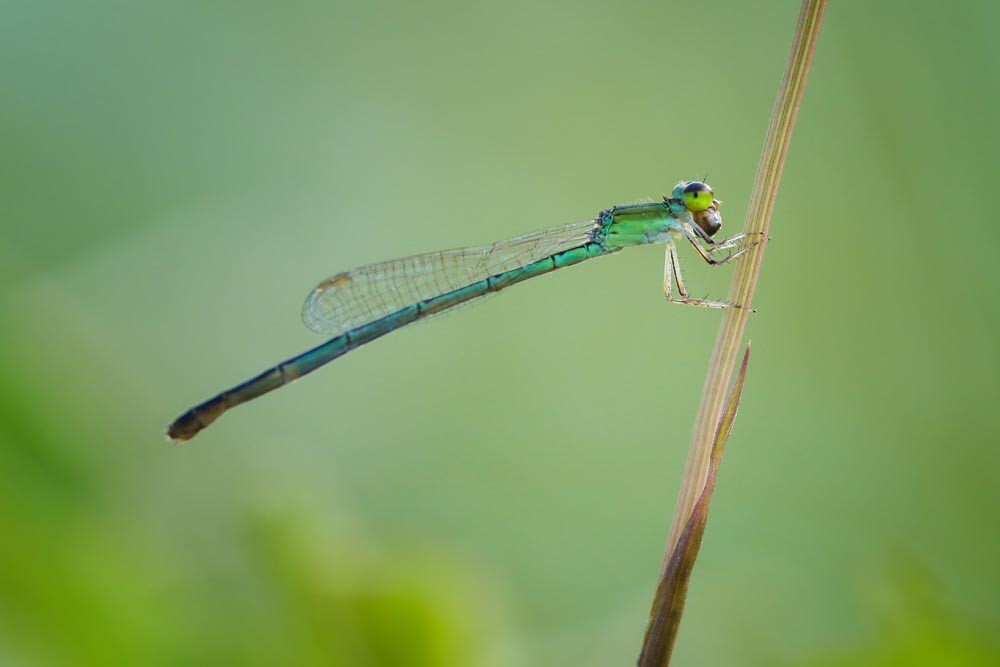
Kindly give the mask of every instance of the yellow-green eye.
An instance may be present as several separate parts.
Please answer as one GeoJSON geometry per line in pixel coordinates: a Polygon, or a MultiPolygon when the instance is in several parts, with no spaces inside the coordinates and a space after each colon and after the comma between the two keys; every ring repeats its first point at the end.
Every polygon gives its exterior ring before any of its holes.
{"type": "Polygon", "coordinates": [[[685,206],[689,211],[696,212],[700,212],[707,209],[711,206],[714,199],[714,193],[708,185],[702,182],[693,181],[687,184],[683,190],[683,199],[685,206]]]}

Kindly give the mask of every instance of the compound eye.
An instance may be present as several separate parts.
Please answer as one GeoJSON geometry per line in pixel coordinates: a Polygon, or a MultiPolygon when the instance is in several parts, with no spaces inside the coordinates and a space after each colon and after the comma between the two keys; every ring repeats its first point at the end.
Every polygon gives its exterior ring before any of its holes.
{"type": "Polygon", "coordinates": [[[707,210],[712,204],[714,199],[714,194],[711,188],[705,183],[695,181],[687,184],[683,189],[682,194],[685,206],[690,212],[699,212],[707,210]]]}

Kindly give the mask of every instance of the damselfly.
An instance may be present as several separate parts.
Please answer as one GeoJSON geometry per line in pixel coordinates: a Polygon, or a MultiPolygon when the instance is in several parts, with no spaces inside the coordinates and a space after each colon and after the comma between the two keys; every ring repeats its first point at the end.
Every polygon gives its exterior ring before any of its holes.
{"type": "Polygon", "coordinates": [[[746,234],[740,233],[720,241],[712,240],[721,227],[720,203],[709,186],[701,181],[681,182],[662,201],[614,206],[588,221],[544,229],[492,245],[441,251],[372,264],[334,275],[316,286],[305,301],[302,318],[308,327],[331,338],[323,344],[287,360],[234,387],[224,391],[185,412],[168,427],[167,436],[178,444],[189,440],[227,410],[287,384],[337,358],[392,331],[537,276],[630,246],[654,243],[666,243],[663,286],[666,298],[672,302],[714,308],[741,307],[736,304],[691,298],[683,282],[674,239],[687,239],[705,262],[716,267],[739,257],[757,242],[745,243],[746,234]],[[717,258],[716,253],[740,247],[717,258]]]}

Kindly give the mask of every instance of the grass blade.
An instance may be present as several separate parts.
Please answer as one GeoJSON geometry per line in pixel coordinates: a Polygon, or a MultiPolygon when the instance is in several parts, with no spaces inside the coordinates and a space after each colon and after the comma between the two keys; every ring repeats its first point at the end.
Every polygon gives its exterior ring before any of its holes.
{"type": "MultiPolygon", "coordinates": [[[[675,614],[661,617],[664,603],[660,591],[673,595],[672,604],[683,605],[688,576],[683,577],[683,590],[664,584],[670,576],[679,577],[683,572],[672,574],[674,555],[689,548],[677,549],[683,538],[700,544],[699,522],[703,533],[704,521],[691,521],[711,475],[714,447],[727,403],[726,393],[746,326],[766,244],[766,241],[752,248],[735,268],[728,300],[746,307],[728,309],[724,312],[713,350],[694,427],[691,446],[683,477],[651,614],[651,619],[639,664],[645,667],[662,667],[668,664],[677,627],[670,628],[668,622],[679,623],[680,608],[675,614]],[[664,637],[650,637],[652,632],[664,632],[664,637]]],[[[766,240],[782,171],[822,22],[826,0],[803,0],[786,67],[772,113],[767,136],[758,166],[744,229],[749,234],[760,233],[766,240]]],[[[678,561],[676,568],[694,564],[678,561]]],[[[708,511],[705,503],[700,511],[708,511]]]]}
{"type": "Polygon", "coordinates": [[[690,577],[702,540],[707,522],[708,510],[724,448],[732,431],[742,394],[750,355],[750,346],[748,342],[743,359],[713,441],[708,477],[677,544],[667,563],[665,574],[661,579],[655,598],[645,639],[638,663],[642,667],[657,667],[668,664],[683,611],[690,577]]]}

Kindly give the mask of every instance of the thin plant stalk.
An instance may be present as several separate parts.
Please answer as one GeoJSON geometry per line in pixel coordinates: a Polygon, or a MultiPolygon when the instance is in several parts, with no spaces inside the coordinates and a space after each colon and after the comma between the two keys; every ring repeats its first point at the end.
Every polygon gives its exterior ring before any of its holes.
{"type": "MultiPolygon", "coordinates": [[[[663,584],[671,559],[690,517],[704,490],[711,466],[712,450],[730,382],[745,329],[767,241],[755,246],[736,266],[729,294],[730,302],[742,304],[745,308],[730,308],[724,312],[713,350],[693,431],[692,441],[674,514],[658,585],[651,612],[651,621],[670,603],[658,592],[670,587],[663,584]]],[[[750,234],[758,233],[766,240],[782,170],[822,22],[825,0],[803,0],[786,68],[773,109],[765,145],[759,162],[744,228],[750,234]]],[[[669,652],[644,651],[639,664],[643,667],[663,667],[669,663],[669,652]]],[[[651,623],[643,645],[672,646],[674,642],[648,636],[656,630],[651,623]]],[[[675,611],[678,621],[683,608],[682,604],[675,611]]],[[[667,623],[664,627],[676,629],[677,623],[667,623]]]]}
{"type": "Polygon", "coordinates": [[[750,356],[750,346],[748,342],[742,362],[714,438],[708,477],[667,565],[665,576],[661,578],[656,597],[659,604],[654,607],[649,626],[639,660],[640,665],[647,664],[647,656],[655,656],[660,662],[655,664],[666,664],[672,652],[686,597],[691,572],[698,554],[705,531],[711,498],[724,448],[732,431],[743,390],[750,356]]]}
{"type": "MultiPolygon", "coordinates": [[[[728,300],[747,307],[727,309],[724,313],[713,351],[694,428],[692,442],[668,542],[667,560],[705,481],[714,431],[722,411],[725,395],[744,333],[766,245],[766,241],[750,251],[735,267],[728,300]]],[[[764,149],[758,167],[744,230],[751,233],[760,232],[766,239],[782,170],[820,27],[825,0],[804,0],[789,59],[774,108],[764,149]]]]}

